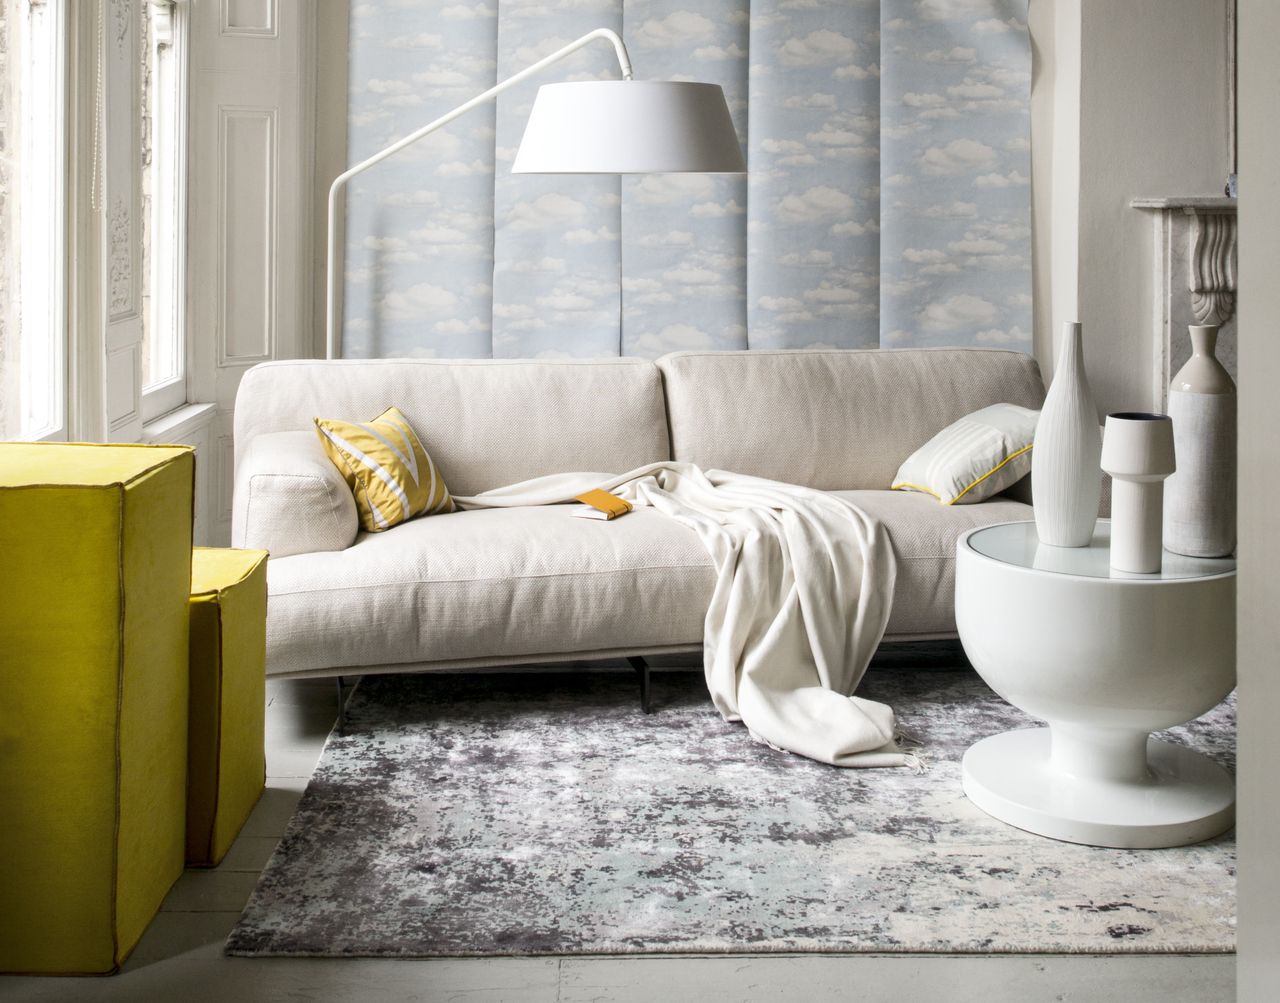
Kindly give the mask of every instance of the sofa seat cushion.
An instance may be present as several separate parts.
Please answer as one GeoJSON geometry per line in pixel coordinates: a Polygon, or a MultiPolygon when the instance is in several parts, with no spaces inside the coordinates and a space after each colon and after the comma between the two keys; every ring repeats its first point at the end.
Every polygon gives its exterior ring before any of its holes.
{"type": "Polygon", "coordinates": [[[885,490],[834,491],[886,525],[897,559],[897,575],[891,616],[885,636],[952,634],[956,631],[954,609],[955,553],[957,540],[967,530],[991,524],[1033,519],[1032,506],[1000,496],[974,505],[944,506],[929,495],[885,490]]]}
{"type": "Polygon", "coordinates": [[[570,517],[573,505],[465,511],[408,522],[379,534],[360,534],[352,548],[336,553],[301,554],[269,561],[268,674],[289,673],[339,667],[502,658],[700,643],[714,582],[712,560],[694,532],[653,510],[641,509],[609,523],[570,517]]]}

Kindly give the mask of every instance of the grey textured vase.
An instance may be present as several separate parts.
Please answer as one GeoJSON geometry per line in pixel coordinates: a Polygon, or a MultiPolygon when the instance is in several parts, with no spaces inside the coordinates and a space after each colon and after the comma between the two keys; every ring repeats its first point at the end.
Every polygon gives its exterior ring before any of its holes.
{"type": "Polygon", "coordinates": [[[1163,547],[1171,552],[1194,557],[1222,557],[1233,553],[1236,543],[1236,425],[1237,403],[1235,383],[1216,357],[1217,326],[1190,326],[1193,354],[1170,384],[1168,412],[1173,420],[1177,470],[1165,485],[1163,547]]]}
{"type": "Polygon", "coordinates": [[[1083,357],[1081,324],[1067,321],[1063,328],[1062,346],[1054,377],[1038,422],[1032,449],[1032,492],[1037,533],[1042,543],[1065,547],[1081,547],[1089,545],[1097,521],[1101,490],[1101,441],[1097,409],[1087,381],[1083,357]]]}

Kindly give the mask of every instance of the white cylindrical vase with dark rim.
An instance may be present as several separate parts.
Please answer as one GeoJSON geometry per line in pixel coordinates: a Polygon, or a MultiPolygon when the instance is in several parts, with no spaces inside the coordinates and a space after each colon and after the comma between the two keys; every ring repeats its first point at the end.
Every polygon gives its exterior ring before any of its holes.
{"type": "Polygon", "coordinates": [[[1107,416],[1103,438],[1101,466],[1112,478],[1110,567],[1120,571],[1143,574],[1160,572],[1162,564],[1162,524],[1164,481],[1176,468],[1173,423],[1167,415],[1142,412],[1117,412],[1107,416]]]}
{"type": "Polygon", "coordinates": [[[1066,547],[1086,547],[1092,539],[1099,511],[1101,489],[1100,440],[1097,409],[1085,374],[1081,325],[1072,321],[1063,324],[1063,341],[1053,379],[1037,424],[1032,451],[1032,496],[1037,535],[1043,544],[1066,547]]]}
{"type": "Polygon", "coordinates": [[[1229,556],[1236,547],[1237,394],[1235,384],[1215,355],[1218,330],[1217,326],[1190,326],[1193,355],[1170,383],[1168,411],[1173,420],[1178,469],[1165,486],[1163,543],[1166,550],[1191,557],[1210,558],[1229,556]]]}

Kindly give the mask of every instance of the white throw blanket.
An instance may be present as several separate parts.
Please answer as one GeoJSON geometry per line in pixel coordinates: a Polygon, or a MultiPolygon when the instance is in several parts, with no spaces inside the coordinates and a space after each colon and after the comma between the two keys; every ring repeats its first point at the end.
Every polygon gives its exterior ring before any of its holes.
{"type": "Polygon", "coordinates": [[[900,749],[894,713],[886,705],[852,696],[884,632],[888,620],[895,577],[895,560],[884,526],[850,502],[817,490],[721,471],[706,471],[687,463],[666,462],[649,465],[624,474],[570,473],[542,477],[457,500],[466,508],[558,504],[598,486],[640,506],[650,506],[694,530],[712,556],[718,578],[704,625],[705,675],[714,704],[726,720],[743,722],[757,741],[841,767],[920,766],[919,758],[900,749]]]}

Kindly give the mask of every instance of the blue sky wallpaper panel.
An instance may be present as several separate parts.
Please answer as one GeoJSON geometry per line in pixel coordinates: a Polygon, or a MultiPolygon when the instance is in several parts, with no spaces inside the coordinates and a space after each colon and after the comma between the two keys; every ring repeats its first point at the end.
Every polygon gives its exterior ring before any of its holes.
{"type": "Polygon", "coordinates": [[[1025,0],[924,0],[916,3],[882,3],[880,28],[881,72],[880,330],[883,347],[972,344],[1031,349],[1030,139],[1029,134],[1030,62],[1025,0]]]}
{"type": "Polygon", "coordinates": [[[838,346],[988,345],[1031,349],[1029,96],[1031,60],[1024,0],[365,0],[351,8],[348,162],[355,163],[597,26],[623,35],[638,79],[700,79],[722,85],[748,162],[749,175],[516,176],[509,171],[538,84],[560,80],[617,79],[618,64],[608,43],[596,42],[353,180],[346,215],[344,354],[350,357],[585,357],[622,354],[652,358],[673,350],[838,346]]]}

